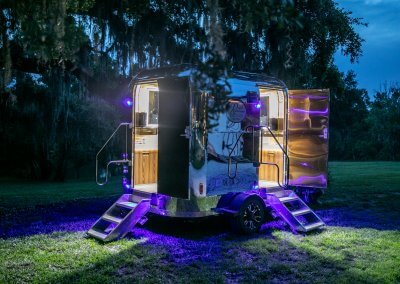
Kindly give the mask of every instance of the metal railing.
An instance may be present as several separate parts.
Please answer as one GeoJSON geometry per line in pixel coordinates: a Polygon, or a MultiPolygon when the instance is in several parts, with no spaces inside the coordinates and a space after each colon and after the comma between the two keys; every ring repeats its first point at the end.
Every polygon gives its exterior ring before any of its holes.
{"type": "Polygon", "coordinates": [[[289,165],[289,157],[286,150],[284,148],[279,142],[277,138],[269,127],[263,126],[247,126],[244,132],[241,132],[235,143],[228,156],[228,177],[232,179],[236,177],[238,168],[238,161],[235,161],[235,169],[233,175],[231,171],[232,159],[233,161],[232,155],[236,148],[241,138],[244,134],[249,133],[249,128],[251,131],[253,142],[253,148],[252,153],[253,163],[276,167],[277,171],[277,182],[280,187],[284,188],[288,185],[289,165]],[[255,154],[255,150],[254,147],[255,143],[254,139],[255,137],[254,133],[256,128],[263,129],[267,129],[281,150],[285,158],[285,162],[287,166],[286,176],[283,180],[283,185],[280,180],[281,179],[280,168],[278,164],[269,162],[263,162],[262,152],[263,150],[263,140],[262,142],[263,136],[261,131],[261,142],[260,140],[261,148],[261,156],[257,162],[254,158],[255,154]]]}
{"type": "Polygon", "coordinates": [[[279,142],[277,138],[273,133],[269,126],[263,126],[259,128],[262,129],[267,129],[275,141],[276,143],[282,151],[282,152],[285,157],[285,162],[287,166],[286,177],[283,181],[284,182],[283,186],[280,182],[280,169],[278,164],[269,162],[263,162],[262,152],[263,150],[263,143],[262,138],[263,140],[262,132],[261,135],[261,155],[260,164],[271,166],[275,166],[277,169],[277,182],[279,186],[279,187],[283,188],[287,187],[288,183],[289,169],[289,157],[286,150],[284,148],[279,142]]]}
{"type": "Polygon", "coordinates": [[[233,175],[231,175],[231,169],[232,159],[232,155],[236,148],[242,136],[249,133],[248,130],[251,129],[251,131],[253,143],[252,148],[253,146],[252,153],[252,157],[254,161],[254,132],[255,126],[251,126],[251,125],[246,127],[245,131],[241,132],[234,145],[228,155],[228,177],[232,179],[236,177],[237,173],[238,165],[238,161],[235,162],[235,171],[233,175]]]}
{"type": "Polygon", "coordinates": [[[115,130],[101,148],[97,153],[96,156],[96,183],[99,185],[104,185],[108,183],[109,167],[110,165],[114,164],[129,163],[132,161],[128,159],[128,128],[132,128],[133,124],[131,123],[121,123],[115,130]],[[103,182],[99,181],[98,168],[98,158],[100,154],[116,134],[122,126],[125,126],[125,154],[123,155],[123,159],[119,160],[113,160],[108,162],[106,167],[105,178],[103,182]]]}

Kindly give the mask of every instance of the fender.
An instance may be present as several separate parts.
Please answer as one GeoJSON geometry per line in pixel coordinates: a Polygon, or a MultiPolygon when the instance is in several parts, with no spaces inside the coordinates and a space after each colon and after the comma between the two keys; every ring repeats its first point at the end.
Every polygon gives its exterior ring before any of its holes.
{"type": "Polygon", "coordinates": [[[213,210],[219,213],[233,216],[237,216],[239,214],[241,206],[247,198],[255,196],[254,197],[258,199],[263,203],[261,204],[265,204],[264,200],[258,195],[254,193],[238,192],[240,193],[229,193],[222,196],[219,201],[216,208],[213,210]]]}

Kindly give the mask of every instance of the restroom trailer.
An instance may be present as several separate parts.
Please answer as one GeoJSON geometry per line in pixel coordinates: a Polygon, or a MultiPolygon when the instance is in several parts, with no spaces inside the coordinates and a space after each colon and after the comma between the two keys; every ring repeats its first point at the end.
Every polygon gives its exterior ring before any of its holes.
{"type": "Polygon", "coordinates": [[[109,241],[124,237],[137,224],[144,224],[149,214],[183,218],[196,218],[214,215],[223,215],[229,218],[234,229],[246,233],[257,232],[270,214],[285,221],[293,232],[306,232],[322,227],[324,223],[306,202],[327,188],[328,152],[329,90],[288,90],[283,81],[261,74],[234,71],[227,80],[222,95],[201,86],[196,68],[186,65],[141,71],[134,77],[131,85],[132,95],[132,121],[120,125],[96,156],[96,178],[99,184],[104,184],[108,177],[108,168],[115,164],[123,165],[125,175],[124,182],[125,193],[99,218],[88,232],[89,235],[104,241],[109,241]],[[122,159],[110,161],[105,165],[106,171],[103,177],[99,176],[101,166],[98,161],[106,145],[121,130],[130,133],[122,159]]]}

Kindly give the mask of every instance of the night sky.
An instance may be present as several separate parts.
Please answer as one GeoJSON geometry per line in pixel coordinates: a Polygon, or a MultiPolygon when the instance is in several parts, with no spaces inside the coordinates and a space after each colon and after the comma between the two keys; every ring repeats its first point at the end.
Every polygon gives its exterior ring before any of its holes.
{"type": "Polygon", "coordinates": [[[375,90],[379,90],[385,82],[389,83],[396,83],[400,84],[400,0],[337,0],[339,6],[351,11],[355,17],[361,17],[369,24],[368,27],[357,27],[357,30],[365,41],[363,45],[363,56],[359,59],[359,63],[351,64],[349,60],[338,53],[336,57],[336,61],[341,71],[354,70],[357,75],[357,79],[359,83],[359,87],[367,89],[372,98],[375,90]]]}

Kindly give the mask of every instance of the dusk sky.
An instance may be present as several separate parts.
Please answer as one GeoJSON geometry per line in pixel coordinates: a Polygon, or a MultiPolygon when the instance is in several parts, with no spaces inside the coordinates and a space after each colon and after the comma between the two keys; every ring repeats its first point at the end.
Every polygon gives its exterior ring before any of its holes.
{"type": "Polygon", "coordinates": [[[363,45],[363,55],[359,60],[358,64],[351,64],[349,59],[339,54],[336,57],[336,61],[341,71],[354,70],[357,75],[357,79],[359,83],[359,87],[367,89],[372,98],[374,90],[379,90],[384,82],[393,83],[400,83],[400,0],[337,0],[339,6],[351,11],[355,17],[361,17],[368,23],[368,27],[356,27],[357,30],[365,41],[363,45]]]}

